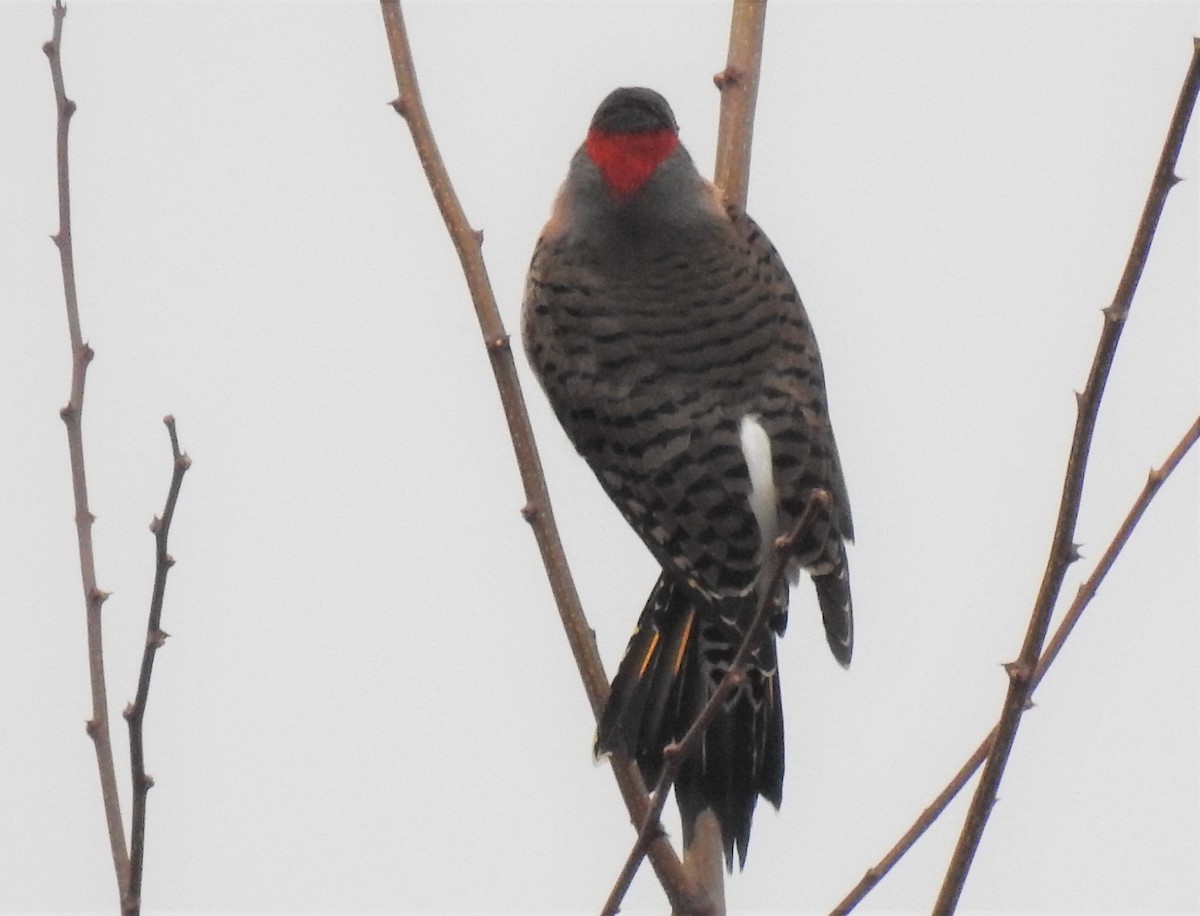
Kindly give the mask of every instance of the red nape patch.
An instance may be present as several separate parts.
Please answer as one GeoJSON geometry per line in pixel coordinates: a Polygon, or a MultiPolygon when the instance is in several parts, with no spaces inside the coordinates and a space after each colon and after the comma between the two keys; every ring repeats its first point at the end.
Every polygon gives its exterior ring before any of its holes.
{"type": "Polygon", "coordinates": [[[600,170],[606,182],[618,197],[627,197],[641,188],[657,168],[678,146],[678,135],[671,129],[632,133],[612,133],[594,129],[588,131],[585,145],[588,155],[600,170]]]}

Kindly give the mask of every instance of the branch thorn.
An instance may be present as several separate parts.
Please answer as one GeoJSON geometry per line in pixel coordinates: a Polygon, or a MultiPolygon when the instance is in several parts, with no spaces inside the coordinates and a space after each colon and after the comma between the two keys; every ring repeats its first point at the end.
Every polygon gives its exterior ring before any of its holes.
{"type": "Polygon", "coordinates": [[[743,76],[742,72],[733,66],[728,66],[723,70],[713,75],[713,79],[714,85],[722,92],[739,84],[743,76]]]}
{"type": "Polygon", "coordinates": [[[1032,671],[1031,667],[1027,664],[1018,661],[1003,663],[1003,667],[1011,682],[1019,683],[1027,683],[1030,679],[1032,671]]]}

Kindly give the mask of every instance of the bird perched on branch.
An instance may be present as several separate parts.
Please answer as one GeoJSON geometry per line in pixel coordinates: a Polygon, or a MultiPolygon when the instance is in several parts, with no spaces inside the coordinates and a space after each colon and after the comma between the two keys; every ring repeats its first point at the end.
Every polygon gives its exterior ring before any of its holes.
{"type": "Polygon", "coordinates": [[[681,738],[729,667],[760,600],[773,601],[770,628],[754,649],[746,677],[705,733],[701,747],[684,762],[675,786],[687,846],[700,811],[710,807],[720,823],[727,867],[732,868],[734,848],[743,867],[757,796],[780,805],[784,767],[783,722],[775,643],[787,623],[788,584],[763,600],[761,572],[776,537],[793,529],[817,489],[829,493],[798,538],[788,569],[793,583],[802,568],[812,575],[830,649],[841,665],[849,665],[853,643],[852,609],[845,543],[853,538],[851,512],[829,417],[818,345],[795,287],[773,245],[751,219],[701,176],[679,140],[675,118],[665,98],[646,88],[621,88],[600,103],[537,244],[527,278],[522,321],[526,352],[560,423],[605,490],[662,568],[626,650],[597,730],[596,754],[622,750],[634,757],[649,785],[659,778],[665,745],[681,738]]]}

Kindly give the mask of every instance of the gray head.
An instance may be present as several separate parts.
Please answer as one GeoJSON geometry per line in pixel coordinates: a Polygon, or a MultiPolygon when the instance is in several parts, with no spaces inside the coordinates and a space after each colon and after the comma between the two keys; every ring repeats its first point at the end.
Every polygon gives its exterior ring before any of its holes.
{"type": "Polygon", "coordinates": [[[677,122],[668,103],[658,92],[645,88],[619,88],[608,95],[595,110],[585,140],[572,161],[570,172],[557,200],[551,228],[592,245],[615,244],[623,247],[665,244],[684,230],[725,218],[723,208],[716,205],[712,187],[698,174],[690,157],[679,141],[677,122]]]}
{"type": "Polygon", "coordinates": [[[612,134],[633,134],[667,130],[677,134],[678,127],[669,104],[663,96],[647,87],[617,88],[603,100],[597,109],[591,123],[591,130],[612,134]]]}

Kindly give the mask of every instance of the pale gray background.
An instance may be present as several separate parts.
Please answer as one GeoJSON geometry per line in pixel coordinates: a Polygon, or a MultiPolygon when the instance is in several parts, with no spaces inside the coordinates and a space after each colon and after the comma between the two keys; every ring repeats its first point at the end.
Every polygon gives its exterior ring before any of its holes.
{"type": "MultiPolygon", "coordinates": [[[[101,585],[114,593],[106,608],[110,688],[121,760],[152,571],[151,515],[160,510],[170,471],[162,414],[173,412],[195,464],[185,483],[171,546],[176,558],[146,729],[151,793],[146,908],[160,910],[597,910],[633,838],[609,772],[589,759],[592,724],[529,532],[505,426],[463,282],[401,120],[386,105],[395,93],[379,11],[374,3],[72,3],[63,50],[69,94],[80,103],[72,128],[75,234],[85,334],[95,348],[85,418],[101,585]]],[[[890,846],[991,726],[1044,564],[1075,409],[1106,306],[1117,283],[1198,27],[1195,4],[773,4],[770,9],[749,206],[789,263],[819,334],[860,540],[852,556],[859,645],[848,674],[828,657],[809,586],[799,589],[782,655],[789,748],[784,810],[759,809],[746,873],[729,881],[734,912],[825,910],[890,846]]],[[[40,46],[52,31],[48,1],[0,5],[0,910],[109,909],[116,903],[92,752],[82,727],[90,707],[65,438],[57,412],[68,396],[69,359],[56,252],[52,89],[40,46]]],[[[1164,489],[1026,718],[997,810],[962,902],[971,911],[1195,911],[1200,905],[1200,749],[1196,456],[1164,489]]],[[[711,173],[718,99],[710,78],[725,63],[727,4],[436,3],[408,7],[412,41],[437,137],[474,224],[485,231],[488,264],[506,322],[515,334],[523,273],[541,222],[597,102],[615,85],[651,85],[669,96],[700,169],[711,173]]],[[[1078,530],[1086,559],[1068,577],[1069,597],[1200,403],[1196,143],[1190,140],[1111,379],[1078,530]]],[[[611,671],[654,577],[654,566],[558,430],[521,364],[572,568],[611,671]]],[[[872,911],[929,909],[963,813],[959,804],[872,897],[872,911]]],[[[662,892],[643,874],[629,908],[663,912],[662,892]]]]}

